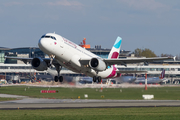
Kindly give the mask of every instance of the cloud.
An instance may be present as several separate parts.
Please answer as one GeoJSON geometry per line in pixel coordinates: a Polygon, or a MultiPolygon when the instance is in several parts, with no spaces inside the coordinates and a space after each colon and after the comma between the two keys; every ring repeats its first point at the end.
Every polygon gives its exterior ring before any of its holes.
{"type": "Polygon", "coordinates": [[[82,7],[83,5],[83,4],[77,1],[73,1],[63,0],[59,0],[61,1],[53,2],[47,2],[46,4],[50,6],[71,6],[82,7]]]}
{"type": "Polygon", "coordinates": [[[158,11],[156,10],[161,11],[165,11],[170,9],[170,7],[162,3],[158,2],[154,0],[118,0],[122,3],[123,3],[136,10],[141,10],[154,11],[158,11]]]}

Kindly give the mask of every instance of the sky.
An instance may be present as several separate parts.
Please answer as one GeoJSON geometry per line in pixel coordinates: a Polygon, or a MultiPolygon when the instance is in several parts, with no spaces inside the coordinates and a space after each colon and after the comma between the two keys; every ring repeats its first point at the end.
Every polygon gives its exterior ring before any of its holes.
{"type": "Polygon", "coordinates": [[[21,47],[38,47],[38,41],[43,34],[51,32],[54,32],[72,41],[77,44],[80,44],[85,37],[87,42],[93,49],[96,45],[100,45],[104,48],[108,48],[111,49],[117,37],[118,36],[122,37],[122,43],[121,50],[128,50],[132,52],[137,48],[143,49],[147,48],[153,51],[157,55],[165,54],[180,55],[180,0],[33,0],[29,1],[21,0],[1,0],[0,3],[0,47],[14,48],[21,47]]]}

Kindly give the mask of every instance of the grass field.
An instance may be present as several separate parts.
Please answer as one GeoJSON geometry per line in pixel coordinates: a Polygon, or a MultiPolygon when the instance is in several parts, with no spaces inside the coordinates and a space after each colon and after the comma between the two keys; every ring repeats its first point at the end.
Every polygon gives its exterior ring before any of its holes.
{"type": "Polygon", "coordinates": [[[13,100],[17,100],[17,98],[1,98],[0,96],[0,101],[6,101],[13,100]]]}
{"type": "MultiPolygon", "coordinates": [[[[107,120],[125,120],[129,119],[138,120],[180,120],[180,107],[149,107],[147,108],[143,107],[141,108],[93,108],[71,109],[48,109],[26,110],[0,110],[0,119],[4,120],[8,119],[13,120],[42,120],[48,119],[59,120],[75,120],[73,119],[82,120],[100,120],[98,119],[107,120]]],[[[155,97],[155,99],[162,100],[180,100],[180,87],[168,87],[150,88],[146,91],[142,88],[104,88],[102,92],[98,91],[101,89],[91,88],[60,88],[62,87],[54,88],[31,87],[23,86],[6,86],[0,88],[0,93],[7,94],[21,95],[39,98],[47,98],[66,99],[68,98],[73,99],[77,99],[79,95],[84,100],[84,94],[88,94],[88,99],[142,99],[142,94],[153,94],[155,97]],[[40,90],[49,90],[47,89],[60,91],[57,93],[40,93],[40,90]],[[101,97],[103,94],[104,98],[101,97]]],[[[10,98],[0,98],[0,101],[11,100],[10,98]]]]}
{"type": "Polygon", "coordinates": [[[154,99],[159,100],[180,100],[180,88],[178,87],[166,87],[152,88],[148,88],[147,92],[146,90],[145,92],[144,88],[104,88],[102,92],[100,92],[100,89],[94,88],[61,88],[63,87],[51,88],[34,87],[20,86],[6,86],[0,88],[0,95],[1,93],[8,94],[21,95],[33,97],[38,98],[46,98],[65,99],[77,99],[79,95],[81,99],[84,99],[84,94],[88,94],[88,99],[131,99],[138,100],[143,99],[142,96],[144,94],[152,94],[154,95],[154,99]],[[40,93],[41,90],[49,90],[47,89],[54,90],[60,91],[57,93],[40,93]],[[104,96],[104,98],[100,97],[103,96],[104,96]]]}
{"type": "Polygon", "coordinates": [[[79,109],[51,109],[31,110],[0,110],[0,119],[3,120],[43,120],[47,119],[54,120],[75,120],[73,119],[80,120],[129,120],[127,119],[132,120],[179,120],[180,118],[180,107],[152,107],[148,108],[95,108],[85,109],[87,108],[79,109]]]}

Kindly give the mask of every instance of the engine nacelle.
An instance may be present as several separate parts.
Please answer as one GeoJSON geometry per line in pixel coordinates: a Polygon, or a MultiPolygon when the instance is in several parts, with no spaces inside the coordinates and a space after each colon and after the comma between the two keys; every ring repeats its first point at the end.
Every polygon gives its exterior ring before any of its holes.
{"type": "Polygon", "coordinates": [[[107,66],[106,66],[105,62],[97,58],[92,58],[89,63],[90,67],[93,69],[97,71],[102,71],[106,70],[107,66]]]}
{"type": "Polygon", "coordinates": [[[37,58],[33,58],[31,62],[32,67],[36,70],[41,71],[47,70],[48,67],[47,64],[42,58],[38,57],[37,58]]]}

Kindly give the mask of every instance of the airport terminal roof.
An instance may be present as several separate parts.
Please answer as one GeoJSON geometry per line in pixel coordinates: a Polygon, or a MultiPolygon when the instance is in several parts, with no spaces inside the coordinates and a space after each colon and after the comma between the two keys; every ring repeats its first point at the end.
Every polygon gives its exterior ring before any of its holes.
{"type": "Polygon", "coordinates": [[[21,49],[38,49],[40,48],[34,47],[25,47],[13,48],[0,47],[0,50],[8,50],[21,49]]]}
{"type": "Polygon", "coordinates": [[[10,48],[0,47],[0,50],[10,50],[10,48]]]}

